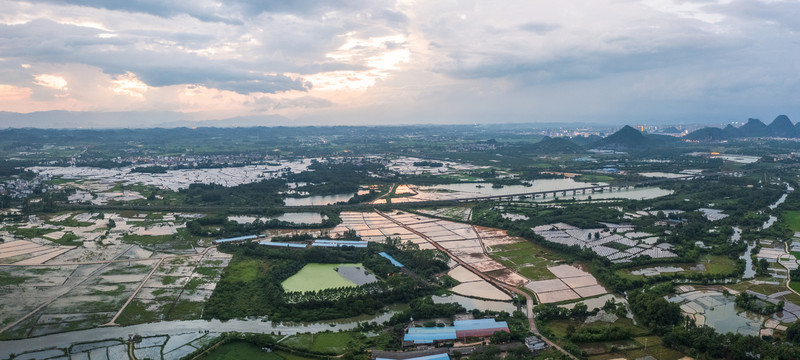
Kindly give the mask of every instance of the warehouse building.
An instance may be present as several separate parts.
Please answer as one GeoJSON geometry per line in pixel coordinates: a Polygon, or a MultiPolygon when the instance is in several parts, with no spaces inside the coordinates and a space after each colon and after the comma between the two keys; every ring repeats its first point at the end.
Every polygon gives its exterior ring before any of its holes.
{"type": "Polygon", "coordinates": [[[494,332],[499,331],[510,332],[510,331],[506,322],[498,322],[493,319],[478,319],[476,320],[469,320],[455,321],[454,325],[456,332],[456,336],[459,338],[474,337],[488,337],[494,334],[494,332]]]}
{"type": "Polygon", "coordinates": [[[265,246],[277,247],[294,248],[306,248],[307,244],[292,243],[278,242],[261,241],[259,244],[265,246]]]}
{"type": "Polygon", "coordinates": [[[445,327],[420,328],[416,327],[409,328],[403,339],[405,346],[411,346],[425,344],[433,344],[474,337],[480,338],[489,337],[497,331],[510,332],[507,323],[503,321],[499,322],[494,319],[479,319],[475,320],[467,320],[455,321],[453,326],[445,327]]]}
{"type": "Polygon", "coordinates": [[[242,242],[244,241],[256,239],[265,237],[265,235],[261,234],[257,235],[252,235],[236,237],[233,238],[219,239],[213,241],[213,244],[230,243],[242,242]]]}
{"type": "Polygon", "coordinates": [[[345,247],[347,246],[359,248],[366,248],[368,243],[369,242],[363,241],[336,240],[328,240],[318,239],[313,242],[311,246],[316,247],[345,247]]]}

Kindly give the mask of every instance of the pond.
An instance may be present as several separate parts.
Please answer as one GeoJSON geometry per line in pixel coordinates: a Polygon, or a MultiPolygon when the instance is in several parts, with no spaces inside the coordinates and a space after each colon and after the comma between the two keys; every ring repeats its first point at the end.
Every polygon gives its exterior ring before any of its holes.
{"type": "Polygon", "coordinates": [[[458,303],[469,311],[473,309],[499,311],[505,311],[509,313],[512,313],[517,310],[516,306],[509,302],[483,300],[471,298],[455,294],[449,294],[451,295],[441,296],[438,295],[431,297],[435,304],[446,303],[458,303]]]}
{"type": "Polygon", "coordinates": [[[735,305],[735,296],[725,296],[720,292],[712,290],[702,290],[691,292],[668,298],[669,301],[679,303],[683,312],[691,315],[696,319],[696,323],[701,326],[706,325],[713,328],[718,332],[723,333],[736,333],[744,335],[749,335],[758,336],[764,319],[762,316],[746,312],[737,312],[735,305]]]}
{"type": "Polygon", "coordinates": [[[321,290],[342,287],[351,287],[377,281],[377,279],[374,275],[367,273],[362,264],[320,264],[312,263],[304,266],[301,270],[284,281],[281,285],[286,291],[293,292],[318,291],[321,290]]]}
{"type": "Polygon", "coordinates": [[[245,215],[229,216],[228,220],[237,222],[241,224],[252,223],[259,218],[263,221],[268,221],[272,219],[299,224],[303,223],[310,224],[318,224],[327,218],[327,217],[315,212],[288,212],[276,217],[269,217],[265,218],[245,215]]]}
{"type": "Polygon", "coordinates": [[[345,193],[347,194],[324,195],[319,195],[304,197],[296,198],[290,197],[284,198],[284,202],[286,206],[306,206],[329,205],[334,204],[340,202],[346,202],[355,195],[352,193],[345,193]]]}

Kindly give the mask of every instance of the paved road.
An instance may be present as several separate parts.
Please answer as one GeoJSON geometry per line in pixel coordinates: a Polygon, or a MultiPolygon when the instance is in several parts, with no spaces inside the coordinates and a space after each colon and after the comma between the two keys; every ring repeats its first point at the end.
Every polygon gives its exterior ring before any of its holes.
{"type": "MultiPolygon", "coordinates": [[[[377,210],[376,212],[385,218],[428,241],[431,244],[462,266],[504,292],[515,292],[521,294],[526,297],[527,301],[527,314],[531,331],[552,347],[557,349],[572,358],[577,360],[577,358],[559,346],[542,335],[538,330],[535,323],[535,318],[532,312],[534,305],[533,299],[525,292],[513,286],[501,282],[484,274],[472,266],[451,253],[445,248],[425,235],[377,210]]],[[[472,228],[480,240],[483,247],[483,242],[474,226],[472,228]]],[[[486,253],[485,246],[484,253],[486,253]]]]}

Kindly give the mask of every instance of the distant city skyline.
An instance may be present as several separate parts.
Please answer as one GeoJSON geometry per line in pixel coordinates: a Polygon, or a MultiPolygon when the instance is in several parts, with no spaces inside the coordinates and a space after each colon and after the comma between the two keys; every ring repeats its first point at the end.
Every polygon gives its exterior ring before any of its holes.
{"type": "Polygon", "coordinates": [[[169,123],[184,126],[194,121],[228,119],[262,125],[369,125],[576,122],[592,124],[673,124],[746,122],[751,116],[769,124],[777,115],[785,114],[796,123],[800,118],[800,44],[797,40],[800,1],[678,0],[548,2],[544,1],[466,2],[374,1],[314,1],[286,2],[249,0],[197,1],[163,1],[47,0],[0,2],[0,111],[16,113],[70,111],[7,117],[14,127],[37,126],[98,127],[169,123]]]}

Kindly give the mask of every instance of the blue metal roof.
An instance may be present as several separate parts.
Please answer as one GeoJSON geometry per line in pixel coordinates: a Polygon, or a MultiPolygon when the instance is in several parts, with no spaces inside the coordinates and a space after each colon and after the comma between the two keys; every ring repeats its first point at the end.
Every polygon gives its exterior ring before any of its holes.
{"type": "Polygon", "coordinates": [[[308,246],[305,244],[290,243],[276,242],[262,241],[258,243],[261,245],[276,247],[280,247],[299,248],[305,248],[308,246]]]}
{"type": "Polygon", "coordinates": [[[220,243],[237,241],[241,241],[246,240],[255,239],[259,237],[259,235],[249,235],[247,236],[243,236],[230,238],[222,239],[215,240],[216,243],[220,243]]]}
{"type": "MultiPolygon", "coordinates": [[[[412,358],[408,358],[407,360],[450,360],[450,356],[446,353],[442,353],[440,354],[439,354],[424,356],[412,358]]],[[[376,358],[376,360],[394,360],[396,359],[384,358],[376,358]]]]}
{"type": "Polygon", "coordinates": [[[318,239],[313,242],[311,246],[324,247],[335,247],[350,246],[360,248],[366,248],[368,243],[364,241],[337,240],[322,240],[318,239]]]}
{"type": "Polygon", "coordinates": [[[388,254],[384,252],[380,252],[379,255],[389,260],[394,266],[399,267],[404,267],[404,265],[399,262],[392,257],[388,254]]]}
{"type": "Polygon", "coordinates": [[[454,327],[456,331],[463,331],[472,330],[487,329],[506,328],[508,327],[507,322],[504,321],[498,322],[494,319],[478,319],[474,320],[464,320],[454,321],[454,327]]]}
{"type": "Polygon", "coordinates": [[[320,243],[342,244],[365,244],[368,242],[356,240],[334,240],[322,239],[318,239],[314,241],[320,243]]]}
{"type": "Polygon", "coordinates": [[[412,341],[416,343],[431,343],[435,341],[456,339],[456,328],[451,326],[452,327],[439,327],[421,328],[415,327],[409,328],[408,333],[404,335],[404,341],[412,341]]]}

